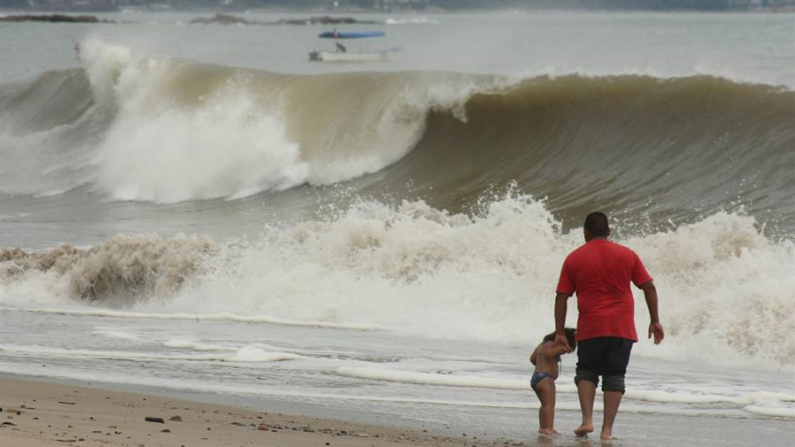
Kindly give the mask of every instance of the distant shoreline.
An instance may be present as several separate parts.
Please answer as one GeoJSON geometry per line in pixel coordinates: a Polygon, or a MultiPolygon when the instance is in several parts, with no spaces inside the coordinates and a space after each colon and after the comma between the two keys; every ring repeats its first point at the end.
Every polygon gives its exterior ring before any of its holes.
{"type": "Polygon", "coordinates": [[[349,14],[388,14],[401,15],[491,13],[498,12],[525,12],[529,13],[550,12],[639,13],[795,13],[795,5],[779,7],[734,7],[722,9],[694,9],[672,8],[668,9],[616,8],[548,8],[542,7],[481,9],[473,8],[445,9],[433,8],[414,10],[383,10],[352,8],[278,8],[258,7],[243,9],[224,9],[205,7],[169,8],[165,9],[140,7],[111,10],[92,10],[88,9],[72,10],[41,10],[0,7],[0,13],[15,13],[15,15],[95,15],[134,13],[175,13],[179,12],[190,13],[207,13],[231,15],[241,15],[251,13],[287,13],[291,14],[300,13],[332,15],[349,14]]]}

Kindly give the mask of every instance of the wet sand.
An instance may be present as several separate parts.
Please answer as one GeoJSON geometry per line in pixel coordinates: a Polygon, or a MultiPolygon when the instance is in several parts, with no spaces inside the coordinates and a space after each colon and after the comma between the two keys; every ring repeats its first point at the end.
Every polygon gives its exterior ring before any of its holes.
{"type": "Polygon", "coordinates": [[[422,431],[278,413],[221,405],[200,403],[163,396],[106,390],[89,384],[81,386],[0,377],[0,445],[19,447],[61,446],[68,444],[83,446],[210,446],[280,446],[379,447],[402,446],[531,446],[536,444],[506,440],[481,440],[463,437],[453,437],[422,431]]]}
{"type": "Polygon", "coordinates": [[[441,432],[430,428],[393,425],[388,422],[357,422],[357,417],[331,408],[321,417],[291,414],[284,410],[301,413],[301,407],[285,407],[284,403],[263,399],[255,404],[242,404],[232,396],[217,395],[222,404],[192,401],[166,394],[119,391],[110,386],[80,382],[76,384],[38,378],[0,376],[0,447],[88,446],[159,447],[229,446],[296,447],[395,447],[399,446],[522,447],[736,447],[752,445],[776,447],[789,440],[791,421],[785,420],[638,414],[626,412],[621,415],[619,441],[601,442],[596,434],[579,440],[569,431],[576,426],[576,415],[561,412],[557,426],[562,435],[554,439],[536,436],[535,413],[528,413],[527,431],[515,439],[475,436],[493,428],[482,424],[489,418],[482,418],[480,426],[467,426],[468,435],[457,435],[464,427],[457,425],[455,431],[441,432]]]}

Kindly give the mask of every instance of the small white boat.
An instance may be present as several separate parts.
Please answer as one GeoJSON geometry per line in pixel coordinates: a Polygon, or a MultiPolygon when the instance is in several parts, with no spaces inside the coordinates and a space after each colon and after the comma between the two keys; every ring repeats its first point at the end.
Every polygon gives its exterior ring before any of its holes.
{"type": "Polygon", "coordinates": [[[376,51],[372,51],[368,48],[362,48],[362,46],[356,51],[351,51],[339,40],[346,39],[360,39],[386,36],[383,32],[378,31],[358,32],[346,32],[342,33],[335,30],[330,32],[325,32],[318,35],[319,39],[334,39],[336,48],[332,51],[314,49],[309,52],[309,61],[332,62],[378,62],[391,60],[396,53],[401,49],[397,47],[387,48],[376,51]]]}

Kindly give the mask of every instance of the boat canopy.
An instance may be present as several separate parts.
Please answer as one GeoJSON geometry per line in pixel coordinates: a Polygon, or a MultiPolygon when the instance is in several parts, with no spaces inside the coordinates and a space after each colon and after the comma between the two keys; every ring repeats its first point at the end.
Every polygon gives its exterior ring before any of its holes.
{"type": "Polygon", "coordinates": [[[319,38],[336,39],[351,39],[362,38],[381,37],[385,36],[385,32],[375,31],[353,32],[341,32],[331,31],[329,32],[325,32],[318,35],[319,38]]]}

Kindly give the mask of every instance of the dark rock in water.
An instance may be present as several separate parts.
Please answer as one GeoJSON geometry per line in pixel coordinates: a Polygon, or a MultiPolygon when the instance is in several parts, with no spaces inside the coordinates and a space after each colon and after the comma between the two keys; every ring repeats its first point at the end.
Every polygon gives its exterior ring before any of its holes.
{"type": "Polygon", "coordinates": [[[165,423],[164,419],[159,417],[145,417],[145,421],[149,422],[160,423],[165,423]]]}
{"type": "Polygon", "coordinates": [[[269,22],[253,21],[231,15],[218,13],[214,16],[209,18],[197,18],[190,21],[189,24],[216,24],[227,25],[231,24],[258,25],[313,25],[318,24],[323,25],[346,24],[378,24],[383,22],[371,21],[360,21],[356,19],[348,17],[336,17],[326,16],[312,17],[305,19],[283,19],[273,22],[269,22]]]}
{"type": "Polygon", "coordinates": [[[198,18],[194,19],[189,22],[191,24],[247,24],[245,25],[253,24],[257,24],[258,22],[249,21],[249,20],[230,15],[218,13],[214,16],[210,18],[198,18]]]}
{"type": "Polygon", "coordinates": [[[371,21],[361,22],[353,18],[345,17],[341,17],[337,18],[329,16],[321,16],[317,17],[311,17],[308,19],[284,19],[275,23],[280,24],[297,25],[318,24],[326,25],[330,24],[345,24],[368,23],[377,23],[371,21]]]}
{"type": "Polygon", "coordinates": [[[113,20],[99,19],[95,16],[89,15],[72,15],[55,14],[51,15],[19,15],[0,17],[0,22],[27,22],[31,21],[36,22],[67,23],[115,23],[113,20]]]}
{"type": "Polygon", "coordinates": [[[311,17],[307,19],[283,19],[270,24],[289,25],[314,25],[318,24],[323,25],[350,24],[381,24],[384,22],[374,21],[363,21],[348,17],[317,16],[319,17],[311,17]]]}

